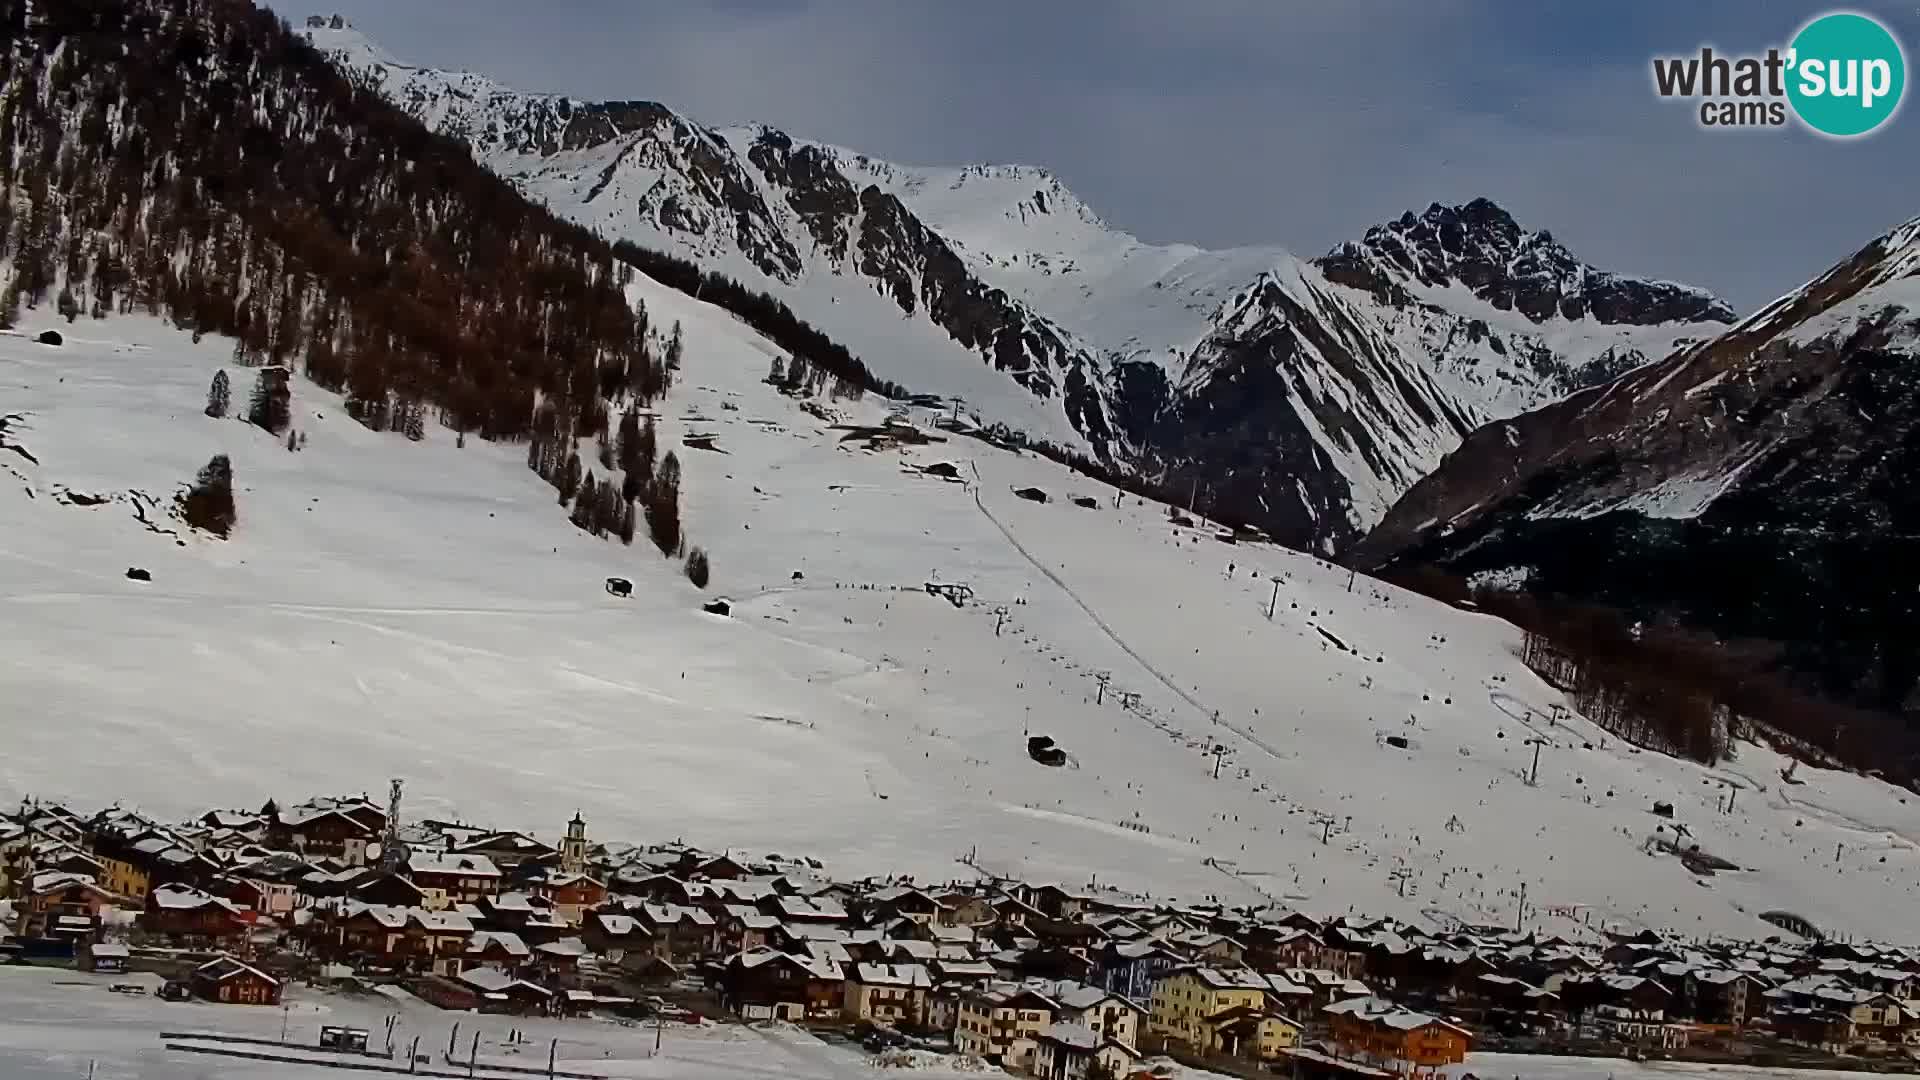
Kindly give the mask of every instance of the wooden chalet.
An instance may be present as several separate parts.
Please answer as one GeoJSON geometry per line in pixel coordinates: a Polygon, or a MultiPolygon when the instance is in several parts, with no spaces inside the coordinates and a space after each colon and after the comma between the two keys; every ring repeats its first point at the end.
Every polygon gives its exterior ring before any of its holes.
{"type": "Polygon", "coordinates": [[[204,1000],[228,1004],[261,1005],[271,1006],[280,1004],[282,987],[279,980],[252,966],[231,956],[223,955],[196,968],[191,972],[188,982],[193,995],[204,1000]]]}

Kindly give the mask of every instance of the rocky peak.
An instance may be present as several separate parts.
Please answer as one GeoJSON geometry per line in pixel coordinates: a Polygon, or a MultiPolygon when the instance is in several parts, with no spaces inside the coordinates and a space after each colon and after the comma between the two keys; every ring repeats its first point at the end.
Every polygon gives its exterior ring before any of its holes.
{"type": "Polygon", "coordinates": [[[1538,325],[1556,317],[1570,321],[1585,319],[1608,325],[1656,325],[1666,323],[1732,323],[1734,310],[1711,294],[1689,286],[1613,274],[1586,265],[1547,231],[1526,231],[1505,208],[1483,197],[1455,207],[1434,203],[1418,216],[1409,211],[1394,221],[1369,228],[1361,241],[1341,244],[1315,263],[1331,281],[1371,293],[1384,303],[1406,308],[1419,291],[1460,285],[1498,309],[1517,312],[1538,325]]]}

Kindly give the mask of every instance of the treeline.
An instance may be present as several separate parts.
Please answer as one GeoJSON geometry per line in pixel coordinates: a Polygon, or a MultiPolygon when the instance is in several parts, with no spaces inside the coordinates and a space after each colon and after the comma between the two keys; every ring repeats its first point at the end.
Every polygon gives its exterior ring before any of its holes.
{"type": "Polygon", "coordinates": [[[1737,737],[1764,738],[1782,751],[1804,757],[1809,750],[1831,762],[1911,787],[1920,782],[1920,736],[1898,716],[1837,702],[1798,683],[1781,663],[1787,647],[1775,642],[1721,640],[1666,620],[1635,620],[1616,608],[1502,589],[1472,587],[1463,579],[1428,565],[1382,574],[1383,580],[1454,605],[1468,604],[1524,630],[1522,661],[1573,697],[1579,711],[1604,729],[1638,745],[1709,764],[1732,756],[1737,737]]]}
{"type": "Polygon", "coordinates": [[[140,311],[164,316],[195,333],[231,335],[241,363],[295,367],[347,400],[364,423],[408,426],[416,408],[459,430],[497,440],[527,437],[539,402],[569,413],[576,429],[591,430],[609,393],[645,402],[662,391],[667,365],[649,350],[647,317],[624,299],[633,272],[602,239],[537,207],[473,162],[459,142],[429,133],[406,115],[345,80],[303,38],[245,0],[0,0],[0,149],[0,320],[11,322],[20,307],[53,303],[68,319],[140,311]]]}
{"type": "Polygon", "coordinates": [[[891,399],[907,398],[908,390],[900,385],[878,378],[851,352],[793,313],[783,302],[766,293],[756,291],[724,275],[668,253],[645,249],[623,240],[613,244],[617,258],[663,284],[727,310],[757,332],[782,347],[796,359],[863,391],[891,399]]]}

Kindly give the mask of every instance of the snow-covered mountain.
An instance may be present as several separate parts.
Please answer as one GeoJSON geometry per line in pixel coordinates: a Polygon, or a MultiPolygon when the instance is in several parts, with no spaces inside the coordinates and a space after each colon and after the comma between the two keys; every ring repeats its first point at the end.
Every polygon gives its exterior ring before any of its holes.
{"type": "Polygon", "coordinates": [[[1587,936],[1599,925],[1768,936],[1761,912],[1788,910],[1831,932],[1911,939],[1920,800],[1870,777],[1803,766],[1797,787],[1777,782],[1784,760],[1756,744],[1714,769],[1633,749],[1574,715],[1552,728],[1535,720],[1568,700],[1521,665],[1515,629],[1265,543],[1228,545],[1051,462],[960,437],[944,444],[848,437],[835,423],[879,429],[884,402],[798,402],[762,382],[776,348],[722,311],[641,278],[632,289],[656,319],[683,323],[688,351],[680,382],[658,410],[661,446],[680,453],[687,529],[712,554],[713,585],[699,591],[669,562],[572,527],[520,449],[428,425],[421,442],[356,423],[340,398],[296,376],[292,400],[308,440],[297,454],[252,424],[202,414],[212,373],[248,380],[227,342],[139,316],[67,324],[42,307],[0,342],[10,388],[0,435],[0,596],[8,612],[0,695],[18,714],[0,758],[0,802],[31,795],[130,806],[163,818],[321,791],[358,791],[403,776],[411,814],[555,831],[579,810],[596,840],[667,841],[821,857],[840,875],[913,874],[929,882],[986,871],[1079,885],[1092,879],[1157,897],[1386,914],[1444,926],[1456,919],[1587,936]],[[172,493],[214,453],[230,455],[239,520],[225,541],[187,531],[164,510],[172,493]],[[1702,848],[1739,866],[1702,884],[1681,860],[1647,851],[1666,801],[1702,848]],[[1027,734],[1049,734],[1072,758],[1056,770],[1027,757],[1027,734]],[[927,577],[971,585],[976,599],[958,609],[922,590],[927,577]],[[1546,740],[1537,787],[1524,784],[1534,737],[1546,740]],[[604,592],[608,575],[634,583],[628,600],[604,592]],[[730,618],[700,610],[716,594],[733,601],[730,618]],[[1736,813],[1719,812],[1727,784],[1742,788],[1736,813]],[[65,332],[60,348],[31,339],[50,326],[65,332]],[[1042,506],[1013,493],[1029,486],[1053,496],[1042,506]],[[953,463],[963,483],[921,469],[953,463]]]}
{"type": "Polygon", "coordinates": [[[1363,561],[1438,560],[1471,572],[1499,570],[1531,578],[1545,591],[1602,598],[1626,608],[1666,611],[1726,636],[1785,642],[1789,661],[1839,695],[1894,711],[1920,707],[1920,664],[1911,648],[1890,646],[1919,626],[1920,507],[1911,478],[1920,467],[1920,378],[1920,219],[1890,231],[1814,280],[1712,339],[1611,382],[1475,433],[1433,474],[1414,487],[1355,552],[1363,561]]]}
{"type": "Polygon", "coordinates": [[[351,28],[306,31],[337,64],[435,129],[467,141],[483,163],[562,214],[618,238],[679,255],[768,292],[858,355],[878,375],[918,393],[960,398],[975,416],[1183,490],[1290,543],[1328,551],[1356,537],[1470,430],[1655,358],[1733,317],[1725,305],[1697,290],[1608,274],[1583,265],[1546,233],[1529,233],[1486,200],[1404,216],[1309,264],[1274,246],[1219,250],[1146,243],[1110,225],[1047,170],[1024,166],[909,167],[762,127],[710,129],[656,102],[590,102],[512,91],[480,75],[406,66],[351,28]]]}

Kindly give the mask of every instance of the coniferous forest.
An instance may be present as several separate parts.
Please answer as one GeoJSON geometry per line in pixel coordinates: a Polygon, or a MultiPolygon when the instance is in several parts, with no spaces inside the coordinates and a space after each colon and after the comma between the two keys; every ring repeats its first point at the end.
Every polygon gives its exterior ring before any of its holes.
{"type": "MultiPolygon", "coordinates": [[[[233,337],[236,362],[260,369],[249,397],[231,405],[236,415],[289,440],[287,374],[294,370],[340,395],[361,424],[419,440],[430,417],[461,435],[534,442],[533,462],[576,440],[613,440],[612,417],[646,406],[666,391],[681,345],[654,346],[645,310],[624,295],[635,272],[600,236],[554,217],[473,162],[463,145],[435,134],[343,78],[283,21],[243,0],[0,0],[0,140],[0,325],[11,325],[22,308],[53,305],[67,320],[139,312],[163,317],[194,333],[233,337]]],[[[680,547],[677,474],[658,484],[648,438],[644,474],[617,484],[572,480],[561,491],[576,523],[597,535],[632,539],[635,516],[661,521],[669,555],[680,547]]],[[[209,393],[208,415],[226,415],[233,392],[222,377],[209,393]]],[[[638,465],[640,438],[630,430],[620,465],[638,465]]]]}

